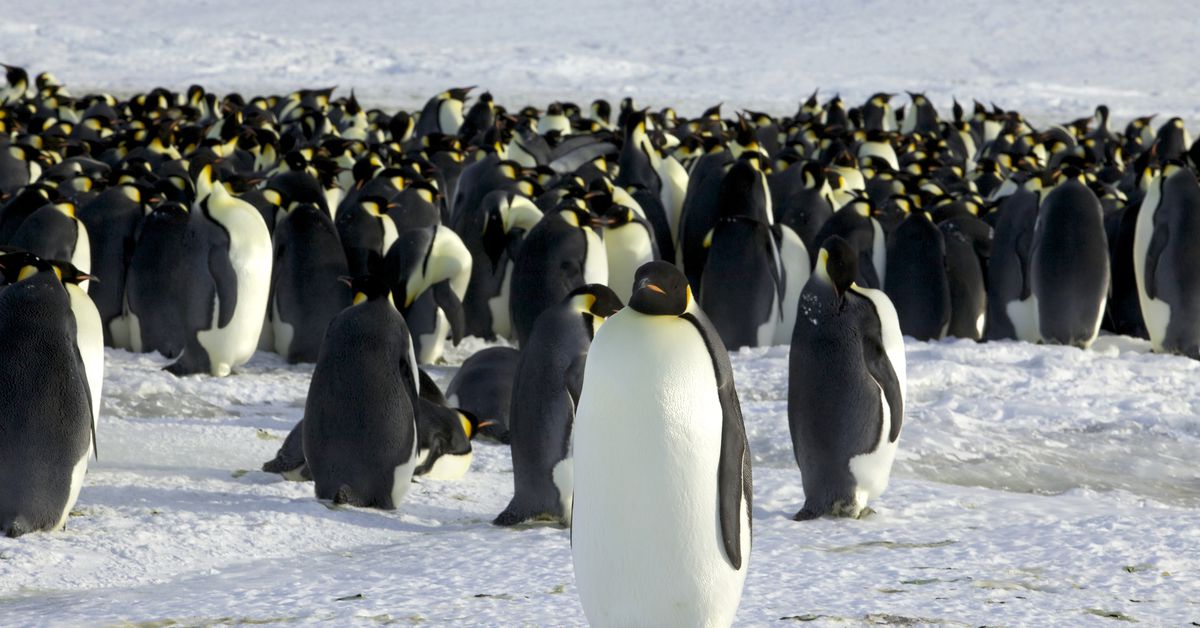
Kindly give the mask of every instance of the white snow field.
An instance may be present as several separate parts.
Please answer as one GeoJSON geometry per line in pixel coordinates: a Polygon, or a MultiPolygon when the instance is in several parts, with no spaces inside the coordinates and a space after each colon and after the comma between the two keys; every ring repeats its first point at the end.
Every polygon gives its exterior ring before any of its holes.
{"type": "MultiPolygon", "coordinates": [[[[666,0],[592,2],[571,6],[545,2],[242,2],[234,0],[135,0],[107,2],[0,0],[0,61],[55,73],[76,95],[98,90],[127,94],[159,85],[263,93],[337,84],[372,105],[414,107],[445,87],[477,84],[506,105],[627,96],[690,114],[717,102],[787,114],[816,87],[858,103],[876,91],[924,90],[944,113],[952,96],[991,102],[1046,121],[1083,117],[1104,101],[1117,119],[1156,112],[1200,122],[1200,7],[1191,1],[1058,3],[1033,0],[994,2],[833,2],[666,0]]],[[[948,624],[953,625],[1200,625],[1200,362],[1148,353],[1148,342],[1103,336],[1090,351],[1015,343],[909,342],[908,412],[892,483],[867,520],[790,521],[804,501],[786,424],[786,347],[739,352],[733,361],[755,461],[755,539],[738,625],[948,624]]],[[[573,585],[568,532],[558,528],[499,529],[489,524],[511,496],[511,465],[505,448],[479,442],[474,468],[461,482],[419,482],[396,513],[324,506],[314,499],[311,487],[257,471],[302,413],[311,367],[292,367],[264,353],[231,378],[171,377],[160,358],[109,350],[98,450],[67,531],[0,540],[0,625],[189,625],[283,623],[557,626],[585,623],[573,585]]],[[[478,343],[469,340],[433,371],[443,384],[478,343]]]]}

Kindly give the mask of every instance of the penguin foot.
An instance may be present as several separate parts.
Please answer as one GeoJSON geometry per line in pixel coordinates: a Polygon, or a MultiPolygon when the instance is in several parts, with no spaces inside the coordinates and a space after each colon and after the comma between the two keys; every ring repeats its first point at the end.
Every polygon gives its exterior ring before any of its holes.
{"type": "Polygon", "coordinates": [[[795,514],[792,518],[795,521],[808,521],[817,519],[823,516],[823,512],[815,509],[811,509],[807,506],[795,514]]]}
{"type": "Polygon", "coordinates": [[[509,527],[517,525],[527,520],[527,518],[518,515],[510,511],[506,510],[496,517],[493,521],[493,525],[505,527],[509,527]]]}
{"type": "Polygon", "coordinates": [[[859,520],[874,516],[877,513],[871,507],[865,507],[861,509],[855,518],[859,520]]]}

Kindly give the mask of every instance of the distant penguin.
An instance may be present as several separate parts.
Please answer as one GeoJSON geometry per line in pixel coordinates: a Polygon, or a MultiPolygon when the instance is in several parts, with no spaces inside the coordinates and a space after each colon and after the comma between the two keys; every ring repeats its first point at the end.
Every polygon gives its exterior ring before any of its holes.
{"type": "Polygon", "coordinates": [[[799,186],[790,194],[780,198],[776,204],[776,211],[779,223],[789,226],[803,241],[807,250],[811,251],[819,246],[817,239],[820,230],[833,213],[831,196],[832,192],[817,162],[808,162],[802,166],[792,166],[779,176],[800,177],[799,186]]]}
{"type": "Polygon", "coordinates": [[[606,319],[621,308],[622,304],[611,289],[603,285],[589,284],[572,291],[562,303],[546,310],[539,316],[527,342],[522,348],[514,379],[509,427],[515,488],[513,497],[505,509],[494,521],[495,525],[510,526],[530,521],[549,520],[569,526],[571,521],[573,464],[570,448],[576,406],[578,402],[588,348],[596,331],[606,319]]]}
{"type": "Polygon", "coordinates": [[[928,213],[919,211],[910,214],[894,232],[888,248],[888,267],[893,270],[887,274],[885,291],[895,308],[902,333],[920,340],[936,340],[946,335],[951,315],[951,297],[946,265],[946,248],[943,232],[932,221],[928,213]]]}
{"type": "Polygon", "coordinates": [[[1040,336],[1045,342],[1087,348],[1097,336],[1110,284],[1110,273],[1107,242],[1099,199],[1079,178],[1072,177],[1075,173],[1067,173],[1067,180],[1046,195],[1040,206],[1031,249],[1031,278],[1032,294],[1036,297],[1040,336]]]}
{"type": "Polygon", "coordinates": [[[198,196],[192,211],[199,212],[225,235],[220,244],[229,243],[211,251],[209,266],[227,266],[231,273],[217,278],[217,289],[207,307],[211,319],[209,328],[201,327],[194,335],[195,342],[167,370],[179,376],[206,371],[215,376],[226,376],[236,367],[248,361],[256,349],[265,319],[271,274],[272,252],[270,236],[261,215],[253,206],[230,195],[222,183],[213,179],[212,166],[202,168],[197,180],[198,196]],[[224,256],[215,262],[211,256],[224,256]]]}
{"type": "Polygon", "coordinates": [[[706,312],[725,345],[731,349],[771,345],[783,311],[782,304],[786,278],[767,212],[769,196],[756,169],[748,161],[740,160],[732,166],[722,182],[718,203],[721,212],[710,237],[708,255],[701,281],[699,305],[706,312]]]}
{"type": "Polygon", "coordinates": [[[655,231],[646,218],[640,216],[632,209],[623,205],[610,204],[603,212],[601,218],[609,277],[608,282],[619,299],[623,301],[629,298],[634,275],[637,269],[645,263],[659,259],[655,231]]]}
{"type": "Polygon", "coordinates": [[[480,435],[504,443],[508,444],[511,402],[515,375],[521,352],[513,348],[497,346],[486,348],[476,352],[464,361],[446,388],[447,404],[451,407],[459,408],[479,418],[481,422],[480,435]]]}
{"type": "Polygon", "coordinates": [[[478,220],[464,221],[462,228],[455,228],[473,257],[470,282],[463,301],[466,323],[466,334],[490,340],[497,337],[510,338],[513,334],[509,304],[512,282],[513,261],[523,238],[544,216],[531,200],[514,192],[497,189],[486,196],[480,205],[478,220]]]}
{"type": "Polygon", "coordinates": [[[85,273],[89,272],[91,265],[91,247],[86,227],[76,216],[75,204],[66,200],[52,205],[46,205],[29,216],[20,226],[7,244],[26,251],[44,260],[67,260],[85,273]]]}
{"type": "Polygon", "coordinates": [[[469,251],[455,232],[445,226],[438,225],[428,228],[405,230],[398,238],[381,263],[382,275],[392,284],[397,304],[403,312],[408,312],[423,298],[428,298],[426,315],[419,323],[414,321],[410,326],[419,363],[426,364],[434,363],[441,357],[447,333],[452,332],[455,345],[463,338],[465,324],[462,300],[469,284],[473,261],[469,251]]]}
{"type": "Polygon", "coordinates": [[[724,176],[735,160],[728,150],[722,148],[700,157],[691,172],[684,202],[681,211],[676,250],[680,265],[694,291],[699,291],[702,274],[707,261],[708,249],[704,244],[719,217],[720,211],[718,199],[724,176]]]}
{"type": "Polygon", "coordinates": [[[408,489],[417,463],[417,422],[418,372],[405,320],[393,304],[387,284],[373,277],[363,277],[353,280],[354,304],[331,321],[312,377],[303,418],[303,454],[315,483],[316,498],[336,503],[390,510],[398,507],[408,489]]]}
{"type": "Polygon", "coordinates": [[[886,490],[903,420],[906,385],[906,367],[903,341],[895,309],[884,293],[854,285],[859,255],[844,239],[834,237],[826,241],[818,255],[816,268],[804,291],[789,358],[788,417],[797,463],[800,467],[806,502],[794,519],[810,520],[827,514],[859,518],[870,501],[886,490]]]}
{"type": "Polygon", "coordinates": [[[1181,354],[1200,360],[1200,275],[1197,271],[1200,267],[1200,186],[1192,170],[1170,163],[1151,183],[1138,217],[1133,258],[1139,297],[1153,351],[1181,354]]]}
{"type": "Polygon", "coordinates": [[[78,218],[87,227],[91,252],[91,273],[103,280],[88,282],[88,293],[94,301],[102,319],[105,344],[122,349],[131,349],[128,322],[123,312],[128,266],[131,260],[138,230],[144,218],[149,212],[152,197],[147,189],[131,184],[120,184],[109,188],[78,210],[78,218]]]}
{"type": "Polygon", "coordinates": [[[606,284],[608,279],[606,252],[600,237],[593,228],[593,218],[586,210],[569,203],[545,217],[527,234],[514,263],[509,304],[515,336],[519,345],[524,346],[538,316],[545,310],[559,303],[574,289],[588,283],[606,284]]]}
{"type": "Polygon", "coordinates": [[[0,198],[6,194],[16,194],[19,189],[36,181],[40,178],[42,171],[41,167],[37,160],[36,150],[31,147],[2,141],[0,145],[0,198]]]}
{"type": "Polygon", "coordinates": [[[881,224],[872,216],[874,207],[866,197],[854,197],[839,209],[827,220],[818,233],[815,241],[824,243],[830,236],[836,235],[846,240],[859,254],[857,281],[864,287],[876,289],[886,285],[886,242],[881,224]]]}
{"type": "Polygon", "coordinates": [[[585,613],[591,625],[729,626],[734,620],[748,568],[751,548],[752,494],[750,454],[728,354],[718,335],[691,295],[685,275],[667,262],[651,262],[639,270],[630,304],[599,329],[588,354],[573,440],[575,468],[572,550],[577,589],[585,613]]]}
{"type": "Polygon", "coordinates": [[[350,289],[338,278],[349,275],[349,268],[333,221],[327,212],[314,204],[292,205],[275,230],[273,272],[271,287],[270,318],[274,333],[274,351],[292,363],[313,362],[317,360],[324,335],[330,321],[351,303],[350,289]]]}
{"type": "Polygon", "coordinates": [[[385,198],[374,196],[359,197],[355,202],[344,206],[338,213],[335,223],[339,238],[347,259],[351,276],[360,276],[378,271],[378,265],[398,236],[398,230],[392,217],[387,213],[389,203],[385,198]]]}
{"type": "Polygon", "coordinates": [[[40,261],[18,269],[18,281],[0,292],[0,353],[0,405],[5,409],[0,420],[0,506],[0,535],[15,538],[32,531],[63,529],[78,496],[86,472],[89,447],[93,442],[93,413],[86,369],[76,343],[76,326],[67,291],[50,265],[40,261]]]}
{"type": "Polygon", "coordinates": [[[944,220],[938,225],[945,237],[946,267],[951,299],[951,316],[946,334],[952,337],[981,340],[985,333],[987,299],[984,264],[990,254],[992,245],[992,228],[986,223],[972,215],[961,215],[944,220]]]}
{"type": "Polygon", "coordinates": [[[1027,342],[1039,342],[1041,338],[1038,328],[1036,299],[1032,293],[1031,272],[1031,252],[1040,201],[1040,194],[1019,186],[1013,193],[1002,200],[997,208],[992,251],[988,266],[987,318],[985,336],[987,340],[1015,339],[1027,342]]]}
{"type": "Polygon", "coordinates": [[[463,122],[464,117],[463,113],[464,101],[473,86],[464,88],[453,88],[440,93],[429,100],[424,107],[418,119],[414,133],[418,137],[423,137],[433,133],[452,136],[457,134],[463,122]]]}

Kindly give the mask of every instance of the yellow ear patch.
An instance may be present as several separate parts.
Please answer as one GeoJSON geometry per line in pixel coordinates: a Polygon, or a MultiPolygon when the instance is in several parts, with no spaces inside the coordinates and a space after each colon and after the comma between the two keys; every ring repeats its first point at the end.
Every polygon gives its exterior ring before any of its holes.
{"type": "Polygon", "coordinates": [[[462,413],[458,413],[460,422],[464,432],[467,438],[470,439],[473,437],[473,429],[471,424],[468,418],[462,413]]]}
{"type": "Polygon", "coordinates": [[[353,301],[353,305],[357,305],[362,303],[368,300],[367,295],[364,293],[360,292],[355,294],[353,301]]]}
{"type": "Polygon", "coordinates": [[[711,248],[715,229],[708,232],[705,236],[703,243],[703,247],[706,249],[711,248]]]}
{"type": "Polygon", "coordinates": [[[35,275],[38,271],[37,267],[30,265],[28,265],[22,268],[18,276],[18,281],[24,280],[35,275]]]}

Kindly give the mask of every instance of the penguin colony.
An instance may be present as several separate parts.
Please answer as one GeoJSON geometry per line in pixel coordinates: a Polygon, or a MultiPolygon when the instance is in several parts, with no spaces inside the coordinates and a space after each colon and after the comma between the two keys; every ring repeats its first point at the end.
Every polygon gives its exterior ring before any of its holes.
{"type": "Polygon", "coordinates": [[[905,366],[902,335],[1091,345],[1100,330],[1148,338],[1154,350],[1200,358],[1200,153],[1178,117],[1154,127],[1150,115],[1113,132],[1104,105],[1092,117],[1038,129],[1015,111],[955,104],[948,120],[920,93],[899,107],[883,92],[857,107],[811,95],[791,117],[745,111],[726,119],[717,105],[695,118],[600,100],[507,110],[484,92],[467,108],[470,88],[446,90],[416,112],[370,110],[327,89],[261,97],[157,89],[122,101],[106,93],[75,97],[51,76],[6,66],[0,93],[0,359],[4,359],[0,428],[0,532],[10,536],[63,527],[96,446],[105,346],[167,356],[174,375],[230,375],[258,349],[316,365],[303,418],[264,470],[314,482],[317,498],[358,506],[396,508],[415,474],[453,480],[467,471],[476,434],[511,445],[515,495],[494,523],[509,526],[547,520],[571,527],[580,601],[593,624],[726,625],[733,621],[749,561],[752,500],[750,457],[727,349],[790,343],[788,420],[806,497],[797,521],[828,515],[858,517],[886,487],[904,418],[905,366]],[[422,369],[467,334],[517,345],[482,350],[464,362],[444,394],[422,369]]]}

